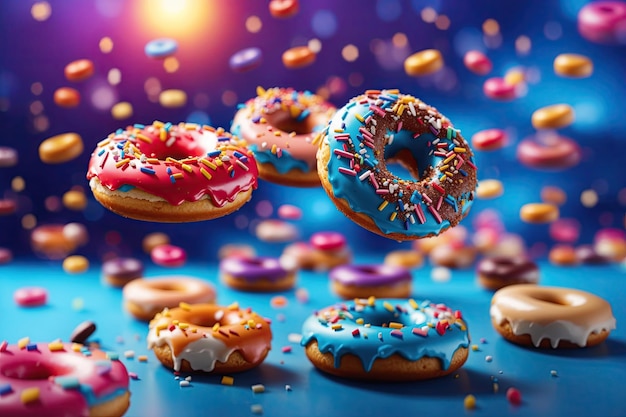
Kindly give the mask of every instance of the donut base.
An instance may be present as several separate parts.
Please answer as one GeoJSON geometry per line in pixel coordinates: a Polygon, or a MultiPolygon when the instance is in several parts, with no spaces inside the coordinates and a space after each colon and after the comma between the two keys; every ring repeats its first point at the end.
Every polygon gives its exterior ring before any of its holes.
{"type": "Polygon", "coordinates": [[[362,286],[352,285],[346,285],[334,280],[331,284],[332,291],[344,299],[349,299],[362,298],[366,299],[371,296],[378,298],[409,298],[412,289],[411,282],[407,282],[390,285],[362,286]]]}
{"type": "Polygon", "coordinates": [[[166,223],[177,223],[209,220],[221,217],[236,211],[251,198],[253,188],[239,192],[233,201],[221,207],[215,206],[209,198],[204,198],[194,202],[186,201],[177,206],[171,204],[152,195],[137,189],[126,192],[114,191],[105,188],[98,180],[93,179],[91,185],[94,198],[107,209],[121,216],[137,220],[166,223]]]}
{"type": "Polygon", "coordinates": [[[276,169],[275,166],[270,163],[259,163],[257,160],[257,165],[260,178],[266,181],[282,185],[298,187],[320,187],[320,179],[315,170],[304,172],[298,169],[293,169],[283,174],[279,173],[276,169]]]}
{"type": "Polygon", "coordinates": [[[288,246],[283,252],[283,256],[287,258],[293,258],[300,269],[315,271],[327,271],[337,266],[349,263],[352,261],[352,255],[351,251],[345,248],[338,251],[336,250],[321,250],[313,248],[312,247],[307,249],[306,253],[300,253],[298,250],[294,251],[288,246]]]}
{"type": "Polygon", "coordinates": [[[348,202],[344,199],[335,197],[333,188],[328,179],[328,170],[327,166],[330,158],[330,146],[322,144],[317,155],[317,170],[322,186],[337,208],[348,218],[360,226],[374,233],[384,237],[398,241],[410,241],[435,236],[447,230],[450,226],[443,228],[437,233],[432,233],[424,236],[410,235],[397,232],[391,233],[385,233],[379,229],[372,218],[364,214],[353,211],[350,207],[348,202]]]}
{"type": "Polygon", "coordinates": [[[236,277],[230,274],[222,273],[221,277],[223,283],[231,288],[242,291],[259,292],[273,292],[284,291],[293,288],[295,285],[295,272],[292,272],[283,278],[275,280],[263,279],[252,281],[236,277]]]}
{"type": "Polygon", "coordinates": [[[411,381],[436,378],[451,374],[464,364],[468,356],[468,348],[459,347],[452,356],[448,369],[442,369],[440,359],[431,357],[424,357],[416,361],[410,361],[397,354],[385,359],[376,358],[370,371],[366,372],[363,367],[361,361],[356,355],[346,354],[341,357],[339,368],[335,368],[333,353],[321,353],[316,340],[312,340],[305,348],[306,355],[316,368],[322,371],[339,377],[372,381],[411,381]]]}
{"type": "Polygon", "coordinates": [[[493,320],[492,321],[492,325],[502,337],[511,342],[520,345],[543,349],[577,349],[594,346],[601,343],[609,336],[610,332],[609,330],[603,330],[598,333],[593,333],[589,335],[586,346],[581,346],[570,341],[564,340],[560,340],[556,348],[551,347],[550,340],[545,338],[541,340],[539,346],[535,346],[532,342],[531,336],[528,334],[522,334],[518,335],[514,334],[511,326],[508,320],[504,320],[500,325],[493,320]]]}
{"type": "Polygon", "coordinates": [[[90,409],[89,417],[119,417],[123,416],[126,412],[130,405],[130,392],[127,392],[104,403],[99,404],[92,407],[90,409]]]}
{"type": "Polygon", "coordinates": [[[513,279],[510,277],[503,279],[497,279],[488,277],[482,274],[477,275],[479,285],[480,284],[484,289],[495,291],[499,289],[510,285],[523,284],[536,284],[536,282],[529,282],[524,280],[518,279],[513,279]]]}
{"type": "MultiPolygon", "coordinates": [[[[239,351],[235,351],[231,353],[226,362],[222,362],[216,361],[213,370],[209,372],[200,370],[193,369],[189,361],[183,359],[181,362],[180,372],[197,373],[204,373],[227,374],[245,371],[256,367],[263,362],[269,351],[269,347],[268,347],[257,362],[253,362],[253,363],[246,361],[239,351]]],[[[165,344],[162,346],[154,346],[153,350],[158,360],[165,366],[173,370],[174,370],[174,362],[171,349],[169,345],[165,344]]]]}

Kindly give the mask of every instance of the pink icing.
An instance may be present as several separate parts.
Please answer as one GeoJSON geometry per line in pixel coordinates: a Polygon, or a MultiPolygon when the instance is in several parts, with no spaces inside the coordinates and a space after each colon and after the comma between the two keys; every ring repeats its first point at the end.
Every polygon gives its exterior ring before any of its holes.
{"type": "Polygon", "coordinates": [[[71,344],[63,344],[63,350],[51,351],[48,344],[38,342],[36,350],[21,349],[17,346],[10,345],[0,350],[0,392],[6,393],[0,395],[0,415],[16,417],[55,415],[89,416],[91,404],[83,394],[84,389],[91,391],[95,396],[96,402],[109,400],[103,397],[119,395],[128,390],[128,375],[125,367],[119,360],[108,361],[104,352],[91,350],[91,356],[86,356],[79,352],[73,352],[71,344]],[[76,377],[83,388],[64,388],[55,381],[55,377],[76,377]],[[21,399],[22,391],[31,388],[39,388],[39,399],[30,403],[24,404],[21,399]],[[98,373],[101,367],[97,366],[97,361],[104,361],[110,364],[110,372],[98,373]],[[4,392],[7,384],[11,387],[10,391],[4,392]]]}

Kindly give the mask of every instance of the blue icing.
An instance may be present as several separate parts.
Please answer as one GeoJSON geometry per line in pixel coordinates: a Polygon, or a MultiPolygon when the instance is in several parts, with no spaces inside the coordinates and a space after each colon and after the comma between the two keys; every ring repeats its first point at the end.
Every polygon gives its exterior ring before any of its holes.
{"type": "Polygon", "coordinates": [[[248,148],[253,152],[256,159],[259,163],[271,163],[280,174],[285,174],[293,169],[297,169],[306,172],[310,171],[308,164],[301,160],[297,160],[290,155],[289,151],[282,149],[280,157],[276,154],[272,153],[271,150],[259,150],[257,145],[251,144],[248,148]]]}
{"type": "Polygon", "coordinates": [[[117,191],[123,192],[127,192],[135,188],[133,185],[127,184],[123,184],[123,185],[119,187],[117,191]]]}
{"type": "MultiPolygon", "coordinates": [[[[410,361],[416,361],[424,357],[439,358],[443,370],[449,369],[451,359],[459,347],[469,347],[469,335],[465,323],[461,320],[455,322],[454,313],[448,309],[438,309],[425,301],[415,310],[407,300],[391,299],[380,299],[372,306],[357,306],[354,302],[346,303],[347,313],[334,324],[342,326],[338,331],[332,328],[333,324],[325,319],[325,310],[306,319],[303,325],[301,345],[306,346],[313,340],[317,341],[320,352],[334,354],[334,367],[339,368],[342,355],[351,354],[359,358],[366,372],[370,371],[376,359],[384,359],[397,354],[410,361]],[[448,320],[450,325],[441,335],[436,331],[437,322],[443,319],[448,320]],[[389,322],[401,323],[404,327],[397,329],[381,326],[389,322]],[[412,333],[414,328],[427,330],[427,336],[412,333]],[[387,310],[384,305],[385,302],[394,307],[394,311],[387,310]],[[355,328],[359,331],[359,335],[352,335],[355,328]],[[363,319],[363,324],[357,324],[358,319],[363,319]],[[439,317],[434,317],[434,311],[438,311],[439,317]],[[432,327],[425,328],[429,323],[432,327]],[[365,326],[371,324],[370,328],[365,326]]],[[[341,309],[331,310],[327,317],[331,318],[337,313],[342,314],[341,309]]]]}
{"type": "Polygon", "coordinates": [[[79,388],[80,391],[90,407],[100,404],[105,403],[126,393],[128,389],[119,388],[107,394],[100,397],[97,397],[89,385],[81,384],[79,388]]]}

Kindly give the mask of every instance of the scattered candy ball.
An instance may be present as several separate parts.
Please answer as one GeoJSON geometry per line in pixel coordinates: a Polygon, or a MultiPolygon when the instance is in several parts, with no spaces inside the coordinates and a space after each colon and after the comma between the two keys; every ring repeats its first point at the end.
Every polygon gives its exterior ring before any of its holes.
{"type": "Polygon", "coordinates": [[[152,250],[156,247],[161,245],[165,245],[170,243],[170,239],[168,235],[164,233],[158,232],[154,232],[145,236],[142,241],[142,247],[144,252],[150,254],[152,250]]]}
{"type": "Polygon", "coordinates": [[[127,102],[119,102],[112,106],[111,110],[111,114],[114,119],[119,120],[124,120],[130,118],[133,114],[133,107],[131,103],[127,102]]]}
{"type": "Polygon", "coordinates": [[[164,90],[159,94],[159,102],[163,107],[168,108],[176,108],[185,106],[187,102],[187,95],[185,91],[178,89],[170,89],[164,90]]]}
{"type": "Polygon", "coordinates": [[[64,259],[62,266],[65,272],[73,274],[77,274],[82,273],[88,270],[89,266],[89,262],[87,258],[83,256],[79,255],[72,255],[64,259]]]}
{"type": "Polygon", "coordinates": [[[554,72],[558,75],[565,77],[576,78],[583,78],[591,76],[593,72],[593,61],[587,57],[579,54],[566,53],[564,54],[559,54],[555,59],[553,63],[554,72]]]}
{"type": "Polygon", "coordinates": [[[312,64],[316,58],[316,54],[309,47],[305,46],[297,46],[299,47],[294,47],[287,50],[282,54],[282,61],[285,67],[288,68],[293,69],[305,67],[312,64]]]}
{"type": "Polygon", "coordinates": [[[388,253],[384,258],[383,263],[387,265],[397,266],[411,269],[418,268],[423,265],[423,257],[421,253],[417,251],[413,250],[395,250],[388,253]]]}
{"type": "Polygon", "coordinates": [[[537,129],[557,129],[567,127],[573,123],[575,116],[573,108],[566,104],[554,104],[556,105],[547,106],[539,109],[533,112],[531,120],[533,126],[537,129]]]}
{"type": "Polygon", "coordinates": [[[476,408],[476,399],[474,395],[470,394],[464,398],[464,405],[465,409],[472,410],[476,408]]]}
{"type": "Polygon", "coordinates": [[[62,201],[64,206],[68,209],[76,211],[80,211],[84,210],[87,205],[87,197],[83,191],[75,190],[70,190],[63,194],[62,201]]]}
{"type": "Polygon", "coordinates": [[[178,267],[182,266],[186,263],[187,257],[186,252],[181,248],[177,246],[169,244],[163,244],[153,248],[150,253],[150,257],[155,264],[165,267],[178,267]]]}
{"type": "Polygon", "coordinates": [[[521,394],[519,390],[513,387],[511,387],[507,390],[506,395],[506,397],[509,402],[514,405],[520,405],[522,401],[522,399],[521,394]]]}
{"type": "Polygon", "coordinates": [[[491,199],[496,198],[500,196],[504,193],[504,188],[502,182],[496,179],[486,179],[479,181],[476,191],[476,196],[481,199],[491,199]]]}
{"type": "Polygon", "coordinates": [[[323,231],[314,233],[310,238],[311,245],[317,249],[324,250],[336,250],[341,248],[346,245],[346,241],[345,236],[340,233],[336,232],[327,232],[323,231]]]}
{"type": "Polygon", "coordinates": [[[89,78],[93,75],[95,70],[94,65],[92,61],[88,59],[81,59],[68,63],[64,69],[64,73],[67,80],[77,82],[85,80],[89,78]]]}
{"type": "Polygon", "coordinates": [[[151,58],[165,58],[174,54],[175,54],[178,48],[178,43],[174,39],[168,38],[158,38],[160,39],[155,39],[149,42],[145,45],[144,51],[147,56],[151,58]]]}
{"type": "Polygon", "coordinates": [[[78,106],[80,102],[81,97],[79,92],[75,89],[68,87],[61,87],[54,91],[53,99],[56,104],[61,107],[70,108],[78,106]]]}
{"type": "Polygon", "coordinates": [[[431,272],[431,279],[435,282],[442,283],[449,282],[452,276],[451,271],[448,267],[438,266],[439,267],[434,267],[431,272]]]}
{"type": "Polygon", "coordinates": [[[574,166],[578,164],[582,157],[582,151],[579,145],[573,140],[563,136],[557,135],[551,135],[548,140],[541,141],[534,138],[527,138],[518,143],[516,155],[519,161],[526,166],[537,169],[548,170],[563,170],[574,166]]]}
{"type": "Polygon", "coordinates": [[[12,167],[16,165],[18,161],[18,153],[16,149],[9,147],[4,146],[0,146],[0,168],[12,167]]]}
{"type": "Polygon", "coordinates": [[[272,16],[276,18],[288,18],[294,16],[299,10],[299,0],[271,0],[268,4],[269,11],[272,16]]]}
{"type": "Polygon", "coordinates": [[[3,216],[13,214],[17,209],[17,203],[12,199],[0,199],[0,216],[3,216]]]}
{"type": "Polygon", "coordinates": [[[548,254],[548,258],[551,263],[555,265],[562,266],[567,266],[576,265],[578,262],[578,260],[575,249],[573,246],[566,244],[558,244],[551,248],[548,254]]]}
{"type": "Polygon", "coordinates": [[[503,101],[509,101],[515,99],[517,95],[517,90],[515,84],[509,84],[505,79],[497,77],[486,79],[483,85],[483,91],[486,96],[494,100],[503,101]]]}
{"type": "Polygon", "coordinates": [[[475,50],[471,50],[466,53],[463,60],[465,67],[472,72],[478,75],[485,75],[492,71],[493,65],[490,59],[483,53],[479,51],[475,50]]]}
{"type": "Polygon", "coordinates": [[[427,49],[415,53],[406,58],[404,62],[404,68],[407,75],[414,76],[422,76],[434,73],[443,67],[444,63],[441,53],[435,49],[427,49]]]}
{"type": "Polygon", "coordinates": [[[587,4],[579,10],[577,18],[578,26],[578,30],[582,37],[592,42],[602,44],[622,44],[626,43],[626,2],[620,1],[597,1],[587,4]]]}
{"type": "Polygon", "coordinates": [[[284,204],[279,207],[277,213],[280,218],[290,220],[298,220],[302,218],[302,211],[299,207],[292,205],[288,204],[284,204]]]}
{"type": "Polygon", "coordinates": [[[18,306],[25,307],[31,307],[40,306],[46,304],[48,296],[48,293],[46,289],[41,287],[26,287],[15,290],[13,297],[15,302],[18,306]]]}
{"type": "Polygon", "coordinates": [[[262,62],[262,53],[261,49],[254,47],[250,47],[237,52],[230,57],[229,62],[229,66],[233,71],[238,72],[244,72],[249,71],[258,67],[262,62]]]}
{"type": "Polygon", "coordinates": [[[281,220],[273,220],[264,220],[258,223],[255,229],[255,234],[258,239],[267,242],[289,242],[298,238],[299,232],[295,226],[281,220]]]}
{"type": "Polygon", "coordinates": [[[507,139],[507,133],[503,130],[494,128],[480,131],[474,134],[471,139],[472,145],[475,149],[482,151],[489,151],[496,150],[501,148],[506,145],[507,139]]]}
{"type": "Polygon", "coordinates": [[[42,141],[38,148],[39,156],[42,162],[50,164],[58,164],[70,161],[76,158],[82,153],[84,148],[82,139],[80,135],[76,133],[64,133],[49,138],[42,141]]]}
{"type": "Polygon", "coordinates": [[[12,251],[8,248],[0,247],[0,265],[5,264],[6,264],[12,261],[13,257],[12,251]]]}
{"type": "Polygon", "coordinates": [[[561,188],[554,186],[544,186],[541,190],[540,194],[542,202],[553,204],[559,206],[563,205],[567,200],[567,196],[565,192],[561,188]]]}
{"type": "Polygon", "coordinates": [[[245,259],[249,259],[256,256],[256,250],[252,246],[243,244],[228,244],[221,247],[218,252],[218,259],[222,260],[223,259],[231,257],[237,257],[245,259]]]}
{"type": "Polygon", "coordinates": [[[520,210],[520,218],[527,223],[549,223],[559,219],[559,210],[557,206],[546,203],[529,203],[522,206],[520,210]]]}

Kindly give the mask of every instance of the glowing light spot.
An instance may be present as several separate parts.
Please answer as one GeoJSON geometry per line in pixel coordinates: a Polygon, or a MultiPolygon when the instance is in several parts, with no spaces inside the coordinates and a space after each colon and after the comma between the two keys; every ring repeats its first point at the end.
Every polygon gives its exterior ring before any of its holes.
{"type": "Polygon", "coordinates": [[[548,21],[544,26],[544,33],[545,37],[549,40],[555,40],[559,39],[562,35],[563,32],[562,27],[560,23],[556,21],[548,21]]]}
{"type": "Polygon", "coordinates": [[[42,113],[44,109],[44,107],[41,101],[37,100],[31,103],[29,107],[31,113],[35,116],[36,116],[42,113]]]}
{"type": "Polygon", "coordinates": [[[121,81],[122,76],[120,70],[116,68],[113,68],[108,71],[107,78],[109,84],[114,86],[119,84],[121,81]]]}
{"type": "Polygon", "coordinates": [[[500,28],[499,24],[496,20],[492,19],[488,19],[483,22],[482,28],[484,34],[493,36],[494,35],[499,34],[500,30],[500,28]]]}
{"type": "Polygon", "coordinates": [[[598,195],[595,190],[589,189],[583,191],[580,196],[580,200],[583,206],[587,208],[593,208],[598,202],[598,195]]]}
{"type": "Polygon", "coordinates": [[[483,37],[483,41],[486,46],[491,49],[496,49],[501,46],[502,42],[502,35],[499,33],[497,33],[493,35],[486,35],[483,37]]]}
{"type": "Polygon", "coordinates": [[[518,54],[522,55],[526,55],[530,52],[532,44],[530,38],[526,36],[522,35],[516,39],[515,44],[516,50],[518,54]]]}
{"type": "Polygon", "coordinates": [[[392,44],[397,48],[402,48],[407,47],[408,43],[408,39],[405,33],[396,33],[392,38],[392,44]]]}
{"type": "Polygon", "coordinates": [[[193,102],[194,106],[198,108],[206,108],[208,107],[210,103],[210,99],[207,93],[197,93],[194,97],[193,102]]]}
{"type": "Polygon", "coordinates": [[[349,62],[354,62],[359,56],[359,51],[357,47],[354,45],[350,44],[345,46],[342,50],[342,55],[343,59],[349,62]]]}
{"type": "Polygon", "coordinates": [[[94,89],[91,95],[91,102],[94,107],[99,110],[109,110],[114,104],[117,101],[115,91],[107,85],[103,85],[94,89]]]}
{"type": "Polygon", "coordinates": [[[331,37],[336,33],[337,27],[337,20],[335,15],[332,11],[328,10],[318,10],[313,16],[311,20],[311,25],[313,32],[317,35],[322,38],[327,38],[331,37]]]}
{"type": "Polygon", "coordinates": [[[205,0],[143,0],[134,2],[136,9],[134,13],[138,16],[137,20],[148,37],[172,37],[182,44],[189,43],[194,41],[206,43],[206,37],[198,38],[199,32],[212,25],[212,21],[220,16],[216,11],[215,2],[209,2],[205,0]]]}
{"type": "Polygon", "coordinates": [[[228,90],[227,90],[222,93],[221,99],[223,104],[228,107],[234,106],[237,104],[238,100],[237,95],[234,91],[228,90]]]}
{"type": "Polygon", "coordinates": [[[174,73],[178,70],[180,65],[178,60],[174,57],[166,57],[163,62],[163,66],[166,72],[170,73],[174,73]]]}
{"type": "Polygon", "coordinates": [[[364,76],[360,73],[351,73],[348,77],[348,82],[350,86],[355,87],[359,87],[363,84],[364,80],[364,76]]]}
{"type": "Polygon", "coordinates": [[[311,39],[307,44],[307,46],[313,53],[317,54],[321,51],[322,47],[322,45],[321,40],[313,38],[315,39],[311,39]]]}
{"type": "Polygon", "coordinates": [[[31,90],[32,94],[37,96],[42,94],[43,90],[43,86],[41,82],[36,82],[31,85],[31,90]]]}
{"type": "Polygon", "coordinates": [[[20,176],[15,176],[11,181],[11,189],[15,192],[20,192],[24,190],[25,188],[25,180],[20,176]]]}
{"type": "Polygon", "coordinates": [[[449,27],[451,23],[449,17],[445,15],[440,15],[436,18],[435,25],[436,27],[441,30],[447,30],[449,27]]]}
{"type": "Polygon", "coordinates": [[[431,23],[435,22],[436,19],[438,14],[433,8],[429,7],[425,7],[421,12],[420,14],[423,21],[427,23],[431,23]]]}
{"type": "Polygon", "coordinates": [[[211,125],[211,120],[209,116],[206,112],[200,110],[196,110],[191,113],[187,116],[186,122],[189,123],[193,123],[201,125],[211,125]]]}
{"type": "Polygon", "coordinates": [[[51,13],[51,7],[49,3],[45,1],[35,2],[31,8],[31,14],[34,19],[42,22],[46,20],[50,17],[51,13]]]}
{"type": "Polygon", "coordinates": [[[255,208],[257,215],[263,218],[267,218],[271,216],[273,212],[273,207],[271,202],[267,200],[263,200],[259,202],[258,202],[255,208]]]}
{"type": "Polygon", "coordinates": [[[37,218],[32,214],[27,214],[22,217],[21,222],[22,227],[27,230],[30,230],[36,227],[37,223],[37,218]]]}
{"type": "Polygon", "coordinates": [[[256,16],[251,16],[246,19],[245,23],[245,27],[248,32],[253,33],[258,33],[262,28],[262,22],[260,18],[256,16]]]}
{"type": "Polygon", "coordinates": [[[113,42],[111,38],[109,37],[103,37],[99,42],[99,47],[101,52],[105,54],[106,54],[110,53],[113,49],[113,42]]]}
{"type": "Polygon", "coordinates": [[[160,93],[162,89],[160,81],[154,77],[149,77],[144,83],[144,90],[148,97],[149,101],[154,102],[158,102],[158,98],[160,93]]]}
{"type": "Polygon", "coordinates": [[[34,130],[40,133],[45,131],[48,130],[50,125],[48,117],[44,115],[39,115],[34,118],[33,123],[34,130]]]}
{"type": "Polygon", "coordinates": [[[376,13],[380,19],[386,22],[390,22],[398,19],[402,14],[402,5],[400,1],[396,0],[378,0],[376,4],[376,13]]]}
{"type": "Polygon", "coordinates": [[[126,0],[96,0],[95,5],[97,10],[103,17],[114,18],[121,14],[126,0]]]}

